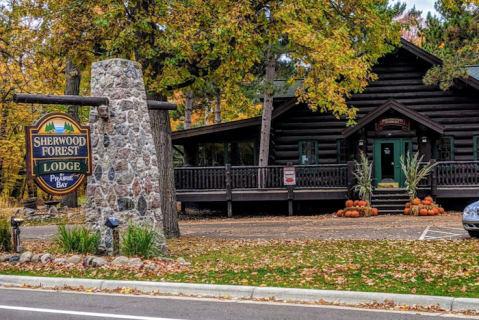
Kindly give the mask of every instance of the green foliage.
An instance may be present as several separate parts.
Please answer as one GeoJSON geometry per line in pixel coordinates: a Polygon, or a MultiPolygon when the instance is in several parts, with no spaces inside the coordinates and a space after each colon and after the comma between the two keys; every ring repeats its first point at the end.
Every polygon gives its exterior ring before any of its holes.
{"type": "Polygon", "coordinates": [[[436,66],[429,70],[424,79],[425,85],[438,85],[444,90],[449,89],[453,84],[453,79],[460,77],[468,78],[468,74],[466,66],[479,63],[479,12],[476,6],[468,5],[465,1],[457,0],[437,0],[435,7],[440,16],[433,16],[429,13],[426,19],[425,26],[421,28],[419,34],[422,40],[421,45],[425,50],[439,57],[443,60],[443,65],[436,66]]]}
{"type": "Polygon", "coordinates": [[[360,158],[361,158],[359,164],[355,159],[355,172],[353,173],[358,183],[353,187],[353,192],[358,192],[360,199],[366,200],[370,206],[371,202],[371,198],[373,194],[373,184],[372,186],[373,178],[372,180],[373,162],[369,163],[367,156],[361,151],[360,158]]]}
{"type": "Polygon", "coordinates": [[[424,165],[420,164],[424,156],[424,155],[419,158],[419,152],[416,152],[413,157],[411,157],[408,150],[406,158],[402,154],[400,157],[400,162],[401,168],[405,176],[406,189],[409,195],[411,203],[417,196],[417,189],[420,181],[429,175],[431,171],[437,164],[428,163],[424,165]]]}
{"type": "Polygon", "coordinates": [[[9,252],[13,250],[12,241],[12,234],[10,224],[7,219],[0,218],[0,251],[4,251],[9,252]]]}
{"type": "Polygon", "coordinates": [[[55,242],[59,245],[61,251],[67,253],[73,252],[82,254],[87,253],[95,254],[97,250],[100,238],[100,233],[92,233],[85,227],[68,228],[64,225],[60,225],[58,228],[57,234],[55,238],[55,242]]]}
{"type": "Polygon", "coordinates": [[[135,256],[139,256],[145,258],[157,257],[162,253],[156,242],[158,236],[156,232],[151,228],[145,226],[136,225],[130,222],[128,225],[128,229],[124,231],[121,237],[122,241],[122,245],[121,250],[123,254],[129,257],[135,256]]]}

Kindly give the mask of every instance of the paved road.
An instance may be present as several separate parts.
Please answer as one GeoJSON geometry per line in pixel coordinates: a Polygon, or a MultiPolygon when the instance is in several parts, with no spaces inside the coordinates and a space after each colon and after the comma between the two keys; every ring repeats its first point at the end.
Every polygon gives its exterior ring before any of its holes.
{"type": "MultiPolygon", "coordinates": [[[[460,214],[450,215],[427,217],[416,217],[400,215],[390,215],[356,219],[337,218],[330,215],[326,216],[304,217],[287,217],[207,220],[195,221],[180,221],[180,231],[183,236],[241,239],[381,239],[397,239],[416,240],[421,238],[426,239],[462,239],[470,237],[463,229],[460,214]]],[[[21,235],[22,239],[47,241],[53,238],[57,230],[57,226],[39,226],[35,227],[23,227],[21,235]]]]}
{"type": "Polygon", "coordinates": [[[411,312],[396,312],[320,306],[295,305],[272,303],[260,303],[248,301],[231,301],[208,299],[199,299],[175,297],[128,296],[99,294],[90,294],[70,292],[58,292],[38,290],[16,289],[8,289],[0,288],[0,319],[5,320],[48,320],[109,319],[168,320],[176,319],[201,320],[232,320],[259,319],[263,320],[296,319],[306,320],[313,319],[322,319],[335,320],[344,319],[405,320],[409,319],[430,320],[432,315],[438,316],[442,319],[458,319],[454,315],[436,314],[421,315],[411,312]]]}

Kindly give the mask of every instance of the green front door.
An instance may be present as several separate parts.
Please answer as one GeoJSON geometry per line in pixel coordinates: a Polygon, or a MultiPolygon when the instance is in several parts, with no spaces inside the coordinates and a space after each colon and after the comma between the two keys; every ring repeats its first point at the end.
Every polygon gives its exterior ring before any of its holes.
{"type": "Polygon", "coordinates": [[[407,150],[411,153],[412,149],[412,141],[409,139],[386,139],[382,140],[374,140],[374,159],[375,167],[376,187],[381,186],[397,187],[404,188],[405,177],[400,167],[400,156],[402,155],[406,156],[407,150]]]}

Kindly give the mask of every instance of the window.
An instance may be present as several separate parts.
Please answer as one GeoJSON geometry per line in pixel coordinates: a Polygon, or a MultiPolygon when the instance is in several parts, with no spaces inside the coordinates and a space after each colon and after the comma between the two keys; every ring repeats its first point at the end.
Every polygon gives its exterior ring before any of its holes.
{"type": "Polygon", "coordinates": [[[474,161],[479,161],[479,136],[473,136],[473,145],[474,161]]]}
{"type": "Polygon", "coordinates": [[[308,140],[306,141],[300,141],[299,144],[299,164],[303,165],[307,165],[318,164],[319,160],[318,155],[318,142],[313,140],[308,140]]]}
{"type": "Polygon", "coordinates": [[[231,143],[204,143],[198,145],[198,166],[223,166],[226,164],[231,164],[234,166],[242,166],[255,165],[256,154],[254,142],[235,142],[231,143]]]}
{"type": "Polygon", "coordinates": [[[437,140],[436,139],[435,157],[437,161],[453,161],[454,159],[454,138],[452,137],[443,137],[437,140]]]}
{"type": "Polygon", "coordinates": [[[338,164],[345,164],[349,161],[355,160],[354,159],[355,152],[353,148],[355,144],[348,140],[340,139],[342,140],[337,140],[337,160],[338,164]]]}

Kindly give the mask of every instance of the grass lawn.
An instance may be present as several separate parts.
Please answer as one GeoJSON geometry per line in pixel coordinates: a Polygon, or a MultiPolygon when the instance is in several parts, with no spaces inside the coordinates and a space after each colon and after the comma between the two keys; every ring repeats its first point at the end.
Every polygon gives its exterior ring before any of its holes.
{"type": "MultiPolygon", "coordinates": [[[[408,241],[390,240],[373,241],[369,240],[341,240],[333,241],[311,240],[230,240],[185,237],[177,240],[169,240],[168,245],[172,258],[183,257],[193,264],[189,267],[182,267],[176,262],[155,260],[149,261],[159,267],[157,271],[111,266],[95,269],[78,266],[27,264],[20,266],[12,266],[7,263],[0,263],[0,273],[31,275],[141,280],[264,286],[384,292],[464,297],[479,297],[479,242],[475,240],[408,241]]],[[[27,243],[26,247],[36,252],[54,251],[50,244],[27,243]]]]}

